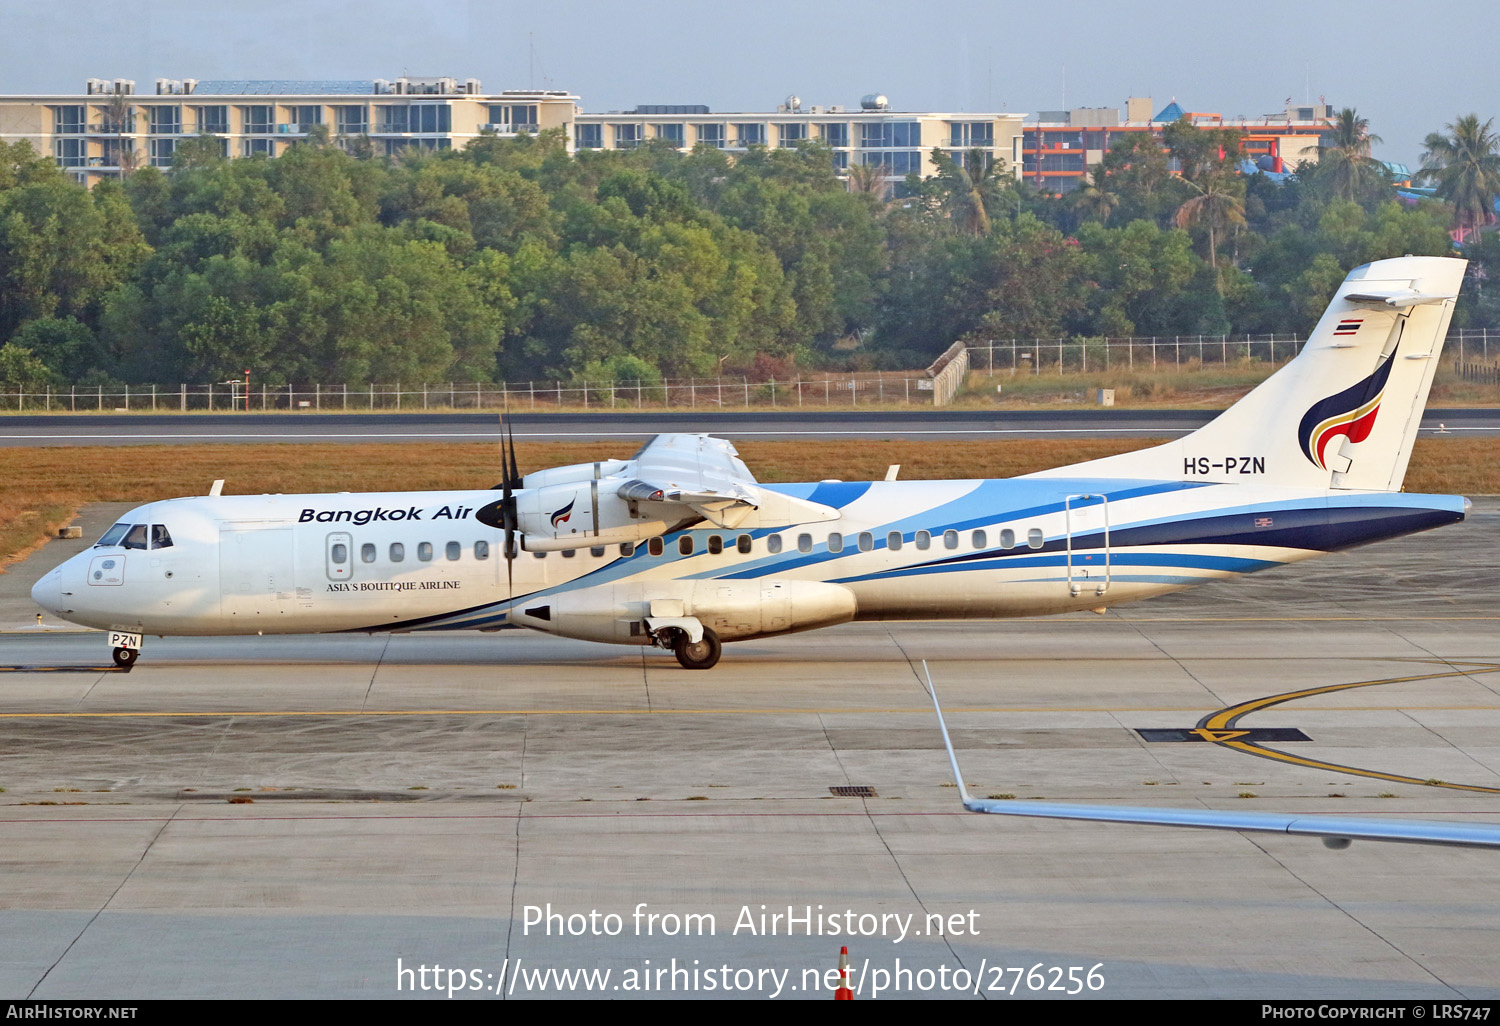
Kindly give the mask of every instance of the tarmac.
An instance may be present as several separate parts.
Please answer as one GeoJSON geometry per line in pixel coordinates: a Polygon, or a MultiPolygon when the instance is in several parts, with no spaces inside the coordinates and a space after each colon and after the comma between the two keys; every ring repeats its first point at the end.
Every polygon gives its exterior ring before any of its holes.
{"type": "MultiPolygon", "coordinates": [[[[519,441],[644,441],[661,432],[704,432],[736,440],[895,439],[934,441],[967,440],[1178,437],[1202,426],[1223,411],[1082,407],[1056,410],[942,409],[891,410],[887,409],[805,410],[794,407],[771,411],[725,408],[673,411],[516,409],[505,432],[519,441]]],[[[19,413],[0,416],[0,447],[182,445],[233,443],[424,443],[491,442],[503,438],[499,412],[389,412],[101,413],[19,413]]],[[[1421,436],[1500,437],[1500,410],[1489,408],[1430,408],[1423,414],[1421,436]]]]}
{"type": "Polygon", "coordinates": [[[971,792],[1020,798],[1500,823],[1500,499],[1481,499],[1465,524],[1094,615],[994,622],[867,623],[730,646],[713,672],[684,672],[667,653],[576,643],[528,633],[149,639],[133,673],[114,670],[100,634],[38,623],[26,592],[40,573],[95,538],[123,506],[86,509],[82,542],[53,542],[0,580],[0,998],[359,997],[831,997],[840,946],[848,945],[855,996],[992,998],[1494,999],[1500,996],[1500,875],[1493,852],[1363,842],[1339,852],[1302,838],[993,817],[962,812],[921,673],[925,659],[938,686],[971,792]],[[1308,740],[1263,740],[1259,756],[1192,732],[1215,713],[1239,707],[1239,729],[1297,731],[1308,740]],[[1177,741],[1146,740],[1149,729],[1176,730],[1177,741]]]}

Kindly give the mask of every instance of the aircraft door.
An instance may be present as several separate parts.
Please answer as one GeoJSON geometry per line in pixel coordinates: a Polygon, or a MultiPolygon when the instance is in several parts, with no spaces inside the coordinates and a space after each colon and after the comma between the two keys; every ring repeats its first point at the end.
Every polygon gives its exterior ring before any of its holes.
{"type": "Polygon", "coordinates": [[[1067,585],[1071,596],[1077,597],[1089,591],[1096,596],[1105,596],[1111,583],[1111,566],[1109,504],[1107,496],[1102,494],[1073,494],[1065,499],[1065,512],[1067,585]]]}
{"type": "Polygon", "coordinates": [[[353,561],[352,536],[348,533],[337,532],[328,534],[325,542],[326,572],[330,581],[348,581],[352,574],[353,561]]]}
{"type": "Polygon", "coordinates": [[[239,528],[221,527],[219,548],[220,566],[221,608],[225,617],[235,620],[253,620],[259,617],[272,617],[292,611],[296,593],[294,578],[294,532],[292,528],[239,528]]]}

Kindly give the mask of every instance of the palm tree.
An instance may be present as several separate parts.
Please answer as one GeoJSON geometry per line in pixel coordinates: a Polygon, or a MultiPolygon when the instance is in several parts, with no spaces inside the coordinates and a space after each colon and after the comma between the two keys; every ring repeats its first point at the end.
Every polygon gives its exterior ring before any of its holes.
{"type": "Polygon", "coordinates": [[[1491,130],[1493,118],[1480,125],[1477,114],[1469,114],[1445,126],[1450,135],[1431,133],[1426,140],[1422,168],[1415,177],[1419,180],[1436,182],[1436,195],[1454,205],[1454,229],[1459,242],[1465,241],[1469,233],[1496,221],[1495,202],[1500,191],[1500,138],[1491,130]]]}
{"type": "Polygon", "coordinates": [[[890,190],[887,180],[884,166],[878,163],[854,164],[848,168],[846,179],[846,188],[851,193],[860,193],[873,195],[878,199],[886,199],[890,190]]]}
{"type": "Polygon", "coordinates": [[[933,148],[932,159],[938,170],[938,183],[946,194],[945,202],[955,223],[961,224],[969,235],[982,236],[988,233],[990,224],[988,206],[996,201],[1007,183],[1003,159],[979,149],[970,149],[960,162],[939,148],[933,148]]]}
{"type": "Polygon", "coordinates": [[[1245,226],[1243,191],[1243,183],[1222,174],[1208,176],[1201,184],[1185,178],[1183,182],[1199,192],[1181,205],[1175,219],[1178,227],[1186,229],[1191,225],[1201,223],[1207,226],[1211,262],[1218,282],[1218,269],[1216,255],[1216,231],[1245,226]]]}
{"type": "Polygon", "coordinates": [[[1368,119],[1361,117],[1354,108],[1343,108],[1333,120],[1324,122],[1325,127],[1331,130],[1320,142],[1316,177],[1326,182],[1335,196],[1352,201],[1380,192],[1389,180],[1383,164],[1371,157],[1371,146],[1384,141],[1378,136],[1370,133],[1368,119]]]}
{"type": "Polygon", "coordinates": [[[1104,187],[1105,177],[1102,171],[1102,165],[1095,165],[1091,176],[1093,181],[1084,185],[1071,194],[1071,203],[1083,219],[1094,219],[1106,225],[1120,202],[1120,196],[1104,187]]]}
{"type": "Polygon", "coordinates": [[[100,126],[103,131],[112,132],[115,137],[113,155],[122,180],[139,165],[139,155],[131,144],[127,148],[126,135],[135,135],[134,115],[134,108],[125,93],[114,92],[107,103],[103,106],[100,126]]]}

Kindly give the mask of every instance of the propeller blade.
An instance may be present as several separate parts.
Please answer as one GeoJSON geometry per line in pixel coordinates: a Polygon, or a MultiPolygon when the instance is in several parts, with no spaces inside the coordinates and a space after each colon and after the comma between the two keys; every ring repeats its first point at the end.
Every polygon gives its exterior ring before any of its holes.
{"type": "Polygon", "coordinates": [[[517,519],[514,489],[521,486],[515,457],[513,431],[509,421],[502,416],[502,420],[506,429],[509,442],[509,453],[502,439],[502,468],[503,472],[501,518],[504,530],[504,553],[507,570],[507,599],[514,599],[513,565],[516,552],[516,537],[517,519]]]}

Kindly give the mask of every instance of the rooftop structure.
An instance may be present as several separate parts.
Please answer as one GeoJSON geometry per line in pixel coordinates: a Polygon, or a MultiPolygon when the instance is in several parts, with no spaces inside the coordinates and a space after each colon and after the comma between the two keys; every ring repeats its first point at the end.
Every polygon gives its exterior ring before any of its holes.
{"type": "Polygon", "coordinates": [[[1082,108],[1066,111],[1044,111],[1027,120],[1021,149],[1022,177],[1042,190],[1055,193],[1067,192],[1080,186],[1116,140],[1131,133],[1150,133],[1160,140],[1164,127],[1185,118],[1196,127],[1232,129],[1242,132],[1241,154],[1260,169],[1281,173],[1304,161],[1317,161],[1320,141],[1330,129],[1326,122],[1333,117],[1332,105],[1294,106],[1289,101],[1283,111],[1254,118],[1186,110],[1174,99],[1153,115],[1151,98],[1129,97],[1123,112],[1113,108],[1082,108]]]}
{"type": "Polygon", "coordinates": [[[400,77],[393,79],[319,81],[156,79],[154,93],[138,93],[132,79],[89,79],[82,94],[0,96],[0,141],[28,140],[38,152],[52,154],[60,165],[85,184],[142,166],[168,167],[180,141],[207,134],[219,139],[226,157],[278,156],[290,146],[324,130],[336,141],[368,137],[377,154],[394,155],[410,148],[443,149],[462,146],[484,134],[507,136],[555,128],[571,129],[579,98],[566,92],[547,90],[484,92],[478,79],[400,77]]]}
{"type": "Polygon", "coordinates": [[[989,160],[1002,159],[1013,175],[1019,168],[1019,140],[1024,114],[1004,113],[910,112],[894,111],[885,95],[869,94],[856,110],[840,105],[806,105],[793,94],[774,111],[710,113],[707,106],[642,105],[629,112],[580,113],[575,117],[572,143],[576,149],[630,149],[652,140],[664,140],[684,151],[700,145],[741,153],[753,146],[794,147],[806,141],[819,141],[831,147],[836,168],[841,174],[858,165],[880,166],[888,183],[899,182],[912,172],[927,177],[937,172],[930,156],[934,148],[945,149],[962,162],[972,150],[982,151],[989,160]]]}
{"type": "Polygon", "coordinates": [[[887,184],[899,182],[909,174],[934,175],[933,149],[945,150],[961,163],[977,150],[988,160],[1003,160],[1009,173],[1055,193],[1075,188],[1121,134],[1148,132],[1159,138],[1164,126],[1184,117],[1200,127],[1236,128],[1244,132],[1242,154],[1257,166],[1278,171],[1315,158],[1332,107],[1287,107],[1281,113],[1249,119],[1186,111],[1174,100],[1155,113],[1150,98],[1130,98],[1124,108],[1083,108],[1036,113],[900,112],[884,94],[867,94],[856,106],[806,104],[793,94],[773,110],[714,114],[701,104],[641,104],[626,112],[581,112],[576,94],[552,90],[484,91],[478,78],[404,76],[392,79],[336,80],[233,80],[155,79],[153,93],[138,93],[132,79],[88,79],[83,94],[0,96],[0,141],[26,140],[86,184],[146,165],[168,167],[181,141],[206,134],[218,139],[226,157],[277,156],[316,133],[345,144],[367,137],[376,154],[392,156],[412,148],[461,148],[482,135],[510,136],[561,128],[571,150],[633,148],[657,139],[685,151],[700,145],[741,153],[753,146],[792,147],[814,139],[830,147],[839,174],[861,165],[879,167],[887,184]]]}

